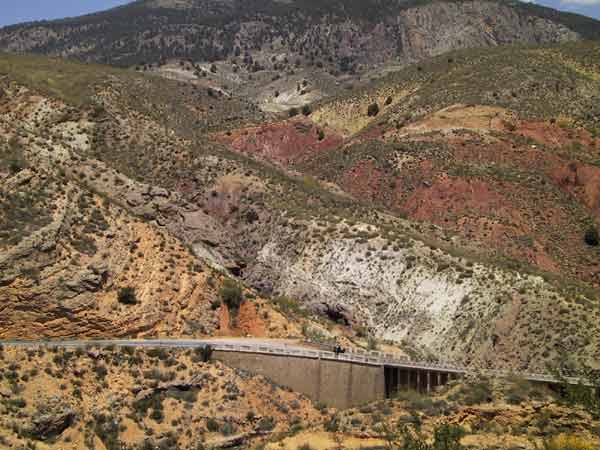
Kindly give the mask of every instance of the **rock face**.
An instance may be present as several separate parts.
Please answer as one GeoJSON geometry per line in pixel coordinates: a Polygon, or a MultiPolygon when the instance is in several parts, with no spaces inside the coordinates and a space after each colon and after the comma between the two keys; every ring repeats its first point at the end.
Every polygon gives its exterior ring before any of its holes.
{"type": "MultiPolygon", "coordinates": [[[[472,264],[414,241],[397,241],[375,236],[362,244],[359,237],[341,237],[342,233],[330,232],[323,243],[307,243],[308,237],[300,235],[293,239],[270,239],[258,252],[256,260],[245,274],[250,283],[259,285],[276,295],[286,295],[301,300],[315,309],[355,324],[365,324],[379,337],[407,345],[407,350],[426,355],[430,353],[447,360],[460,361],[481,367],[494,366],[517,367],[521,370],[544,371],[544,359],[567,347],[569,352],[580,353],[582,344],[597,336],[600,330],[589,321],[587,330],[571,341],[569,333],[555,322],[560,310],[566,310],[570,302],[541,278],[472,264]],[[544,343],[526,337],[544,334],[544,343]],[[539,351],[546,355],[537,359],[530,355],[539,351]],[[547,334],[547,327],[555,330],[547,334]]],[[[584,358],[592,365],[593,359],[584,358]]]]}
{"type": "Polygon", "coordinates": [[[420,8],[413,8],[401,13],[397,19],[401,35],[399,47],[404,60],[415,61],[457,49],[499,45],[503,44],[518,43],[532,44],[570,41],[578,39],[579,33],[562,25],[537,17],[528,17],[518,10],[496,2],[442,2],[432,3],[420,8]]]}

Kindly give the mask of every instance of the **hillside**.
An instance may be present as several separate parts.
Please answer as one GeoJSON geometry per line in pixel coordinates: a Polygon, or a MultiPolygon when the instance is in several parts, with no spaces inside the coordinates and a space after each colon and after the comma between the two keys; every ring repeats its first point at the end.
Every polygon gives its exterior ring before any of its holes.
{"type": "Polygon", "coordinates": [[[572,403],[568,395],[560,396],[548,389],[513,378],[501,382],[483,379],[455,383],[428,396],[409,391],[400,393],[396,398],[341,411],[311,402],[306,398],[264,379],[226,366],[219,362],[204,362],[202,353],[193,350],[93,348],[70,350],[50,348],[6,348],[0,351],[0,449],[44,448],[60,450],[119,449],[144,450],[196,450],[233,447],[296,450],[300,448],[323,450],[342,446],[347,449],[374,448],[483,450],[506,449],[536,450],[546,445],[551,449],[594,450],[600,443],[600,423],[598,411],[572,403]]]}
{"type": "MultiPolygon", "coordinates": [[[[561,47],[509,49],[492,52],[470,51],[450,54],[391,75],[374,86],[338,97],[319,106],[311,116],[317,124],[347,138],[344,145],[328,151],[314,151],[292,157],[289,166],[336,184],[349,193],[366,202],[374,202],[408,219],[433,223],[498,258],[509,257],[551,273],[566,274],[598,286],[600,279],[596,263],[597,247],[584,239],[586,233],[595,233],[599,219],[598,200],[598,177],[600,118],[598,103],[600,88],[600,47],[596,44],[571,44],[561,47]],[[374,116],[368,116],[368,106],[378,104],[382,112],[374,116]]],[[[233,145],[247,152],[252,150],[240,139],[233,145]]]]}
{"type": "Polygon", "coordinates": [[[0,29],[0,450],[207,450],[252,448],[256,450],[598,450],[600,439],[600,21],[514,0],[139,0],[108,11],[70,19],[22,24],[0,29]],[[317,399],[357,406],[341,411],[276,383],[287,383],[317,399]],[[188,340],[210,338],[224,347],[191,348],[188,340]],[[357,405],[356,398],[385,399],[357,405]]]}
{"type": "MultiPolygon", "coordinates": [[[[340,332],[357,341],[369,335],[388,340],[412,356],[457,360],[475,367],[492,366],[544,371],[548,363],[595,367],[598,360],[598,307],[593,291],[576,279],[540,272],[492,258],[469,240],[447,234],[443,228],[409,221],[351,197],[342,188],[291,172],[275,160],[248,158],[226,143],[240,132],[250,138],[257,119],[251,108],[235,108],[243,100],[198,90],[193,85],[118,70],[35,57],[4,56],[0,125],[4,136],[2,155],[3,235],[2,262],[3,337],[48,336],[198,336],[233,332],[275,337],[298,336],[321,340],[340,332]],[[227,278],[238,277],[248,285],[241,308],[228,315],[221,287],[227,278]],[[305,318],[314,311],[346,328],[341,330],[305,318]],[[133,287],[138,298],[135,305],[119,302],[121,289],[133,287]],[[193,127],[208,116],[215,127],[193,127]],[[236,121],[224,121],[232,109],[237,109],[236,121]]],[[[303,137],[305,144],[324,145],[322,155],[335,154],[334,148],[346,139],[342,133],[320,139],[321,126],[303,117],[259,127],[289,128],[303,137]]],[[[274,138],[269,147],[275,151],[287,150],[274,138]]]]}
{"type": "Polygon", "coordinates": [[[413,0],[299,0],[289,1],[267,0],[142,0],[107,11],[77,18],[11,26],[0,30],[0,50],[59,56],[158,73],[163,76],[232,93],[241,93],[269,112],[284,111],[336,93],[344,86],[359,84],[381,75],[381,70],[395,70],[399,67],[453,50],[511,44],[534,45],[600,38],[600,24],[592,19],[525,3],[494,0],[463,1],[413,0]]]}

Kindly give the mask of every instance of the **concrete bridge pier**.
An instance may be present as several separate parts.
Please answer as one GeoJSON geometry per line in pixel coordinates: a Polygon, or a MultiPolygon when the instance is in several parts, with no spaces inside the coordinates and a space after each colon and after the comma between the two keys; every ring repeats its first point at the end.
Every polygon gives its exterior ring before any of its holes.
{"type": "Polygon", "coordinates": [[[450,372],[446,372],[434,370],[405,368],[390,366],[384,366],[385,394],[386,398],[392,398],[399,392],[403,390],[414,390],[419,392],[428,393],[456,378],[456,374],[450,372]]]}

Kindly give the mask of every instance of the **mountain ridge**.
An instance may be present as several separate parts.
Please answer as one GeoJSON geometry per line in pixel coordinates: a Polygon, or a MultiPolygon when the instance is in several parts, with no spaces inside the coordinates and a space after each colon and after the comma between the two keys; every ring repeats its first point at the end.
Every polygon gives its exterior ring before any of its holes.
{"type": "MultiPolygon", "coordinates": [[[[302,59],[303,51],[314,51],[309,47],[304,47],[311,38],[313,46],[327,46],[321,56],[324,65],[334,53],[317,24],[325,17],[329,25],[348,22],[358,30],[354,39],[365,40],[365,31],[374,32],[373,25],[382,24],[385,29],[381,41],[398,42],[391,55],[406,56],[404,49],[411,47],[404,33],[419,32],[419,27],[409,22],[401,23],[407,11],[417,11],[434,7],[445,15],[444,21],[427,31],[431,33],[462,19],[452,16],[454,9],[485,21],[479,27],[488,27],[490,32],[488,44],[475,35],[475,42],[462,44],[454,42],[450,50],[473,45],[491,45],[496,39],[501,43],[515,39],[522,42],[541,43],[561,38],[555,34],[545,36],[531,27],[536,20],[545,28],[554,24],[587,39],[600,38],[597,20],[520,2],[486,1],[377,0],[357,1],[352,0],[321,2],[298,0],[291,2],[280,2],[273,0],[256,0],[239,4],[234,0],[226,2],[209,0],[173,3],[145,0],[77,18],[10,26],[0,30],[0,44],[2,48],[20,51],[30,51],[67,56],[124,66],[146,63],[157,63],[162,58],[190,58],[195,61],[225,60],[230,57],[240,56],[237,49],[250,52],[280,40],[301,39],[300,47],[289,46],[288,58],[295,53],[302,59]],[[500,20],[509,10],[515,15],[509,26],[533,32],[532,36],[511,37],[501,28],[494,30],[496,20],[500,20]],[[253,23],[262,24],[255,32],[243,29],[253,23]],[[472,6],[477,4],[486,5],[489,11],[485,13],[472,6]],[[126,54],[132,45],[137,46],[135,54],[126,54]],[[395,23],[399,26],[399,30],[387,29],[395,23]],[[260,29],[266,24],[271,29],[260,29]]],[[[360,52],[353,52],[350,48],[348,56],[360,58],[360,52]]]]}

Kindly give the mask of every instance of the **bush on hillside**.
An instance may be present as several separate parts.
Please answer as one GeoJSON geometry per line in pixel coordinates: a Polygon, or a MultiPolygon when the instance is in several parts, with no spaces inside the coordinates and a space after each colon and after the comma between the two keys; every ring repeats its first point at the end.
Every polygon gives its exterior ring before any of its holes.
{"type": "Polygon", "coordinates": [[[586,232],[584,236],[584,239],[586,243],[590,246],[597,246],[600,244],[600,240],[598,231],[596,227],[590,227],[586,232]]]}
{"type": "Polygon", "coordinates": [[[137,303],[135,288],[131,287],[124,287],[126,288],[121,288],[118,293],[118,299],[119,303],[125,304],[128,305],[133,305],[137,303]]]}
{"type": "Polygon", "coordinates": [[[369,105],[368,110],[367,112],[369,117],[373,117],[377,116],[380,110],[378,104],[376,103],[372,103],[374,104],[369,105]]]}
{"type": "Polygon", "coordinates": [[[477,404],[488,403],[492,401],[492,391],[488,381],[483,379],[482,381],[475,383],[462,385],[459,390],[450,396],[450,400],[459,402],[465,405],[473,405],[477,404]]]}
{"type": "Polygon", "coordinates": [[[228,306],[229,309],[238,310],[244,300],[243,291],[241,285],[233,280],[227,279],[223,284],[220,290],[220,296],[224,304],[228,306]]]}

